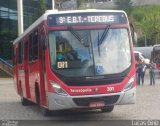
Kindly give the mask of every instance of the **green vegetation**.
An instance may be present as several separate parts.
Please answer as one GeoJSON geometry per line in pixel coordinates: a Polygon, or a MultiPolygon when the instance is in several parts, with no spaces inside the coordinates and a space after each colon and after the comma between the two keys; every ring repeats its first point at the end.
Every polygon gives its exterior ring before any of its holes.
{"type": "Polygon", "coordinates": [[[131,13],[130,18],[132,21],[135,27],[139,37],[138,40],[139,40],[138,43],[139,46],[144,46],[145,44],[149,46],[150,45],[160,44],[160,6],[153,5],[151,6],[147,6],[135,7],[133,8],[131,13]]]}
{"type": "Polygon", "coordinates": [[[137,46],[148,46],[158,44],[160,44],[160,6],[155,5],[141,6],[133,6],[131,0],[117,0],[115,3],[117,7],[116,8],[116,9],[120,9],[126,11],[129,17],[129,20],[134,26],[138,35],[138,41],[137,46]]]}
{"type": "Polygon", "coordinates": [[[12,52],[12,45],[11,41],[15,39],[17,36],[17,32],[11,31],[8,30],[8,29],[4,29],[0,31],[0,58],[4,59],[5,60],[11,59],[12,55],[11,56],[12,52]]]}
{"type": "MultiPolygon", "coordinates": [[[[137,32],[138,40],[137,46],[149,46],[157,44],[160,44],[160,5],[155,5],[137,6],[133,6],[131,0],[116,0],[115,2],[116,8],[112,8],[115,9],[122,10],[126,11],[129,19],[130,23],[132,23],[135,28],[136,32],[137,32]]],[[[80,9],[84,9],[87,7],[83,5],[86,5],[88,1],[86,0],[77,0],[77,7],[80,9]]]]}
{"type": "Polygon", "coordinates": [[[36,13],[35,14],[35,20],[39,18],[42,14],[44,14],[47,8],[44,2],[44,0],[39,0],[39,2],[36,13]]]}
{"type": "MultiPolygon", "coordinates": [[[[144,6],[133,6],[131,0],[118,0],[114,3],[116,4],[116,8],[113,9],[119,9],[124,10],[127,12],[130,21],[134,26],[138,35],[138,41],[137,46],[143,46],[147,45],[148,46],[158,44],[160,44],[160,6],[156,5],[144,6]]],[[[8,29],[1,29],[0,34],[0,39],[1,37],[0,44],[0,57],[4,59],[11,59],[12,49],[11,45],[13,44],[9,43],[17,37],[17,32],[13,31],[9,31],[8,29]]],[[[45,11],[47,8],[45,4],[44,0],[39,0],[39,4],[37,6],[37,10],[34,17],[36,19],[42,15],[45,11]]],[[[85,9],[88,2],[92,0],[77,0],[77,5],[78,9],[85,9]]],[[[62,0],[64,1],[66,0],[62,0]]]]}
{"type": "Polygon", "coordinates": [[[131,0],[118,0],[115,2],[116,7],[117,8],[115,9],[122,10],[126,11],[129,16],[132,10],[132,4],[131,0]]]}
{"type": "MultiPolygon", "coordinates": [[[[88,0],[77,0],[77,8],[80,9],[87,9],[88,7],[87,8],[88,0]]],[[[93,9],[91,7],[88,8],[93,9]]],[[[91,1],[90,0],[90,2],[91,2],[91,1]]],[[[93,1],[92,0],[92,2],[93,2],[93,1]]]]}

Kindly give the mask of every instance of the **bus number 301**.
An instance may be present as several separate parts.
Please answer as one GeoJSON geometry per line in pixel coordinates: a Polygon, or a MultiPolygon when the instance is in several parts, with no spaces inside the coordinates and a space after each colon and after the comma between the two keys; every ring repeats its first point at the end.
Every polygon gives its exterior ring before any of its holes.
{"type": "Polygon", "coordinates": [[[107,87],[107,92],[111,92],[114,91],[114,87],[107,87]]]}
{"type": "Polygon", "coordinates": [[[61,69],[68,68],[68,62],[66,61],[64,62],[58,62],[57,65],[58,63],[58,68],[61,69]]]}

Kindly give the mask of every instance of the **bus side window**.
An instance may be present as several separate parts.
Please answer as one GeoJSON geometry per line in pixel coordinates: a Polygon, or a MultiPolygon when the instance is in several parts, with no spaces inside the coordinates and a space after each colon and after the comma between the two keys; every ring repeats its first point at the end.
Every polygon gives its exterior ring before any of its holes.
{"type": "Polygon", "coordinates": [[[12,51],[12,55],[13,63],[13,67],[16,63],[16,48],[17,47],[13,46],[12,51]]]}
{"type": "Polygon", "coordinates": [[[18,64],[21,64],[21,43],[19,43],[18,46],[18,64]]]}
{"type": "Polygon", "coordinates": [[[23,42],[19,42],[18,49],[18,64],[22,64],[24,57],[24,51],[23,42]]]}
{"type": "Polygon", "coordinates": [[[32,44],[33,42],[32,35],[33,37],[32,32],[29,36],[29,61],[32,61],[33,59],[33,51],[32,44]]]}
{"type": "Polygon", "coordinates": [[[33,60],[37,60],[38,58],[38,30],[35,30],[33,33],[33,60]]]}
{"type": "Polygon", "coordinates": [[[35,30],[34,32],[29,35],[29,61],[33,61],[38,59],[38,30],[35,30]]]}

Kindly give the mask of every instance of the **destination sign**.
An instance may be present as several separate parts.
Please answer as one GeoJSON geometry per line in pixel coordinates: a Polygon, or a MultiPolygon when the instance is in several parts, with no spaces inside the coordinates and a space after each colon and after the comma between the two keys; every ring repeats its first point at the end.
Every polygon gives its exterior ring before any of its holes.
{"type": "Polygon", "coordinates": [[[68,15],[70,14],[64,15],[66,14],[60,15],[49,15],[48,18],[48,25],[50,26],[61,25],[59,26],[64,25],[83,25],[81,24],[85,25],[100,24],[123,24],[127,22],[126,16],[122,13],[85,13],[81,14],[77,13],[79,14],[72,14],[68,15]]]}

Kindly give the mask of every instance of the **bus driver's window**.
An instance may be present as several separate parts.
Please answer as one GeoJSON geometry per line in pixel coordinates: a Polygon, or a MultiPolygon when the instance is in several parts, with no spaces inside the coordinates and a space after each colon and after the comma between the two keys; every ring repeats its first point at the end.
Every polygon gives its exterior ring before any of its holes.
{"type": "Polygon", "coordinates": [[[61,61],[65,60],[64,53],[65,55],[65,44],[62,40],[56,39],[56,57],[58,61],[63,60],[61,61]]]}
{"type": "Polygon", "coordinates": [[[50,55],[51,59],[49,60],[51,60],[51,64],[55,65],[56,61],[56,41],[54,32],[49,32],[49,41],[50,51],[50,55]]]}

